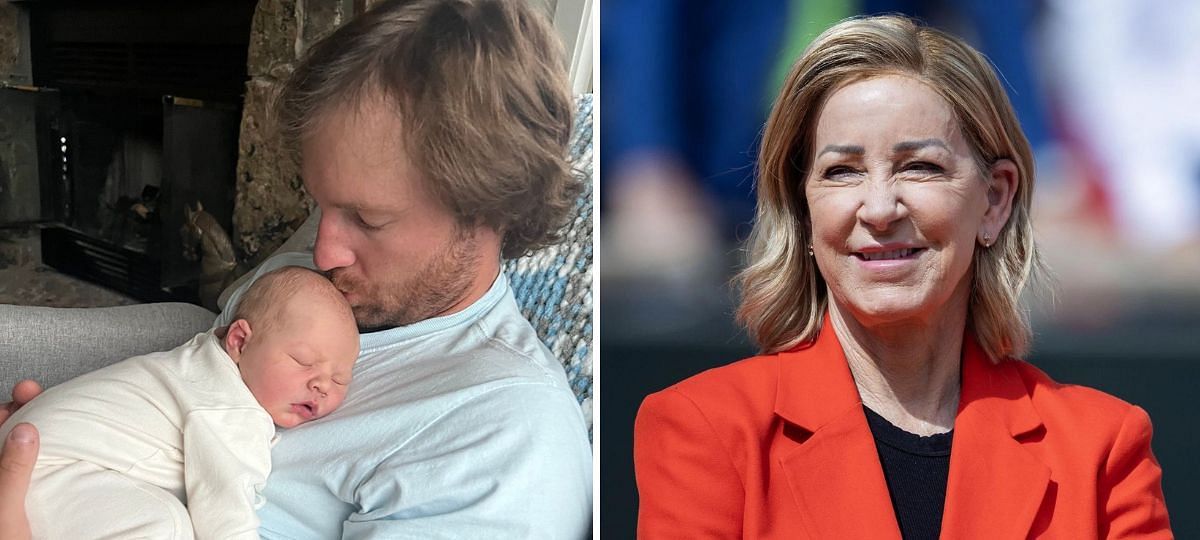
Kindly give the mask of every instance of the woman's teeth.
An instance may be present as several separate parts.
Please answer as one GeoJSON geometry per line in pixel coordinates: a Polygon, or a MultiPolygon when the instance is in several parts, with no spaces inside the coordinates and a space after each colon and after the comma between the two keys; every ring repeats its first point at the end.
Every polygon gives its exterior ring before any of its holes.
{"type": "Polygon", "coordinates": [[[917,248],[908,248],[904,249],[869,253],[862,253],[858,254],[863,260],[870,261],[897,259],[907,258],[916,252],[917,248]]]}

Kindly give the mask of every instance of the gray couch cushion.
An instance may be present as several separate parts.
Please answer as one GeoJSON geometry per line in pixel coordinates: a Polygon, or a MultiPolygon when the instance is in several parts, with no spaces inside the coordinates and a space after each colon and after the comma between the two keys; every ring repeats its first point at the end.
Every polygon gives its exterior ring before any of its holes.
{"type": "Polygon", "coordinates": [[[216,315],[199,306],[183,303],[156,303],[139,305],[99,308],[55,308],[0,305],[0,402],[7,401],[8,392],[16,381],[26,378],[36,379],[44,386],[52,386],[81,374],[132,356],[172,349],[210,327],[216,315]]]}

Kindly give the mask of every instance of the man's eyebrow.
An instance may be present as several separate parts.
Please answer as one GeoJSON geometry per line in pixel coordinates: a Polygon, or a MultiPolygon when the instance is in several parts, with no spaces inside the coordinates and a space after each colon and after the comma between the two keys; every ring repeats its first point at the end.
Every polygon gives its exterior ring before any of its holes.
{"type": "Polygon", "coordinates": [[[364,213],[383,213],[394,212],[396,209],[367,205],[369,204],[355,203],[336,203],[331,205],[334,208],[341,210],[345,210],[364,213]]]}
{"type": "Polygon", "coordinates": [[[909,153],[930,146],[935,146],[940,147],[948,151],[950,150],[947,144],[939,138],[930,138],[916,141],[906,141],[895,144],[893,147],[893,153],[909,153]]]}
{"type": "Polygon", "coordinates": [[[833,152],[837,153],[861,155],[865,153],[865,148],[860,145],[828,145],[818,153],[818,157],[826,153],[833,152]]]}

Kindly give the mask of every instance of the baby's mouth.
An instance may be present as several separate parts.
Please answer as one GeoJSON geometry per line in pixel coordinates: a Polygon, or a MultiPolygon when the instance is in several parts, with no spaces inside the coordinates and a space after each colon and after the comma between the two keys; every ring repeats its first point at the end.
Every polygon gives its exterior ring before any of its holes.
{"type": "Polygon", "coordinates": [[[306,420],[312,420],[318,415],[319,409],[315,403],[311,402],[300,402],[291,404],[292,412],[300,416],[306,420]]]}

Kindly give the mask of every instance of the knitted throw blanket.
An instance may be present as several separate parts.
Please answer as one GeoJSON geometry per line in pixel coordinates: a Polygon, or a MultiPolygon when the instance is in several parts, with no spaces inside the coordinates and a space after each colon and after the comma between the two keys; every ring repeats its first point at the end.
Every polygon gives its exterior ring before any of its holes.
{"type": "Polygon", "coordinates": [[[522,313],[531,323],[551,352],[563,363],[569,382],[578,399],[588,426],[589,440],[592,436],[592,265],[593,258],[592,191],[592,94],[576,96],[576,114],[570,150],[570,158],[576,177],[585,187],[575,207],[574,218],[564,229],[562,242],[505,263],[505,270],[522,313]]]}

